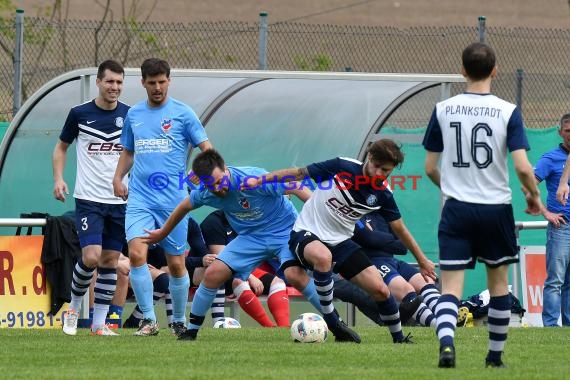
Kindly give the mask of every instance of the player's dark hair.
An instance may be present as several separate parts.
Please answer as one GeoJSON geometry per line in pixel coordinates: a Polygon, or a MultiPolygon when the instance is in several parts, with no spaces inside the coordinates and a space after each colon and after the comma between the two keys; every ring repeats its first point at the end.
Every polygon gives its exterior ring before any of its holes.
{"type": "Polygon", "coordinates": [[[115,73],[124,75],[124,69],[122,65],[118,62],[114,60],[105,60],[99,65],[97,74],[97,78],[99,79],[103,79],[105,71],[108,70],[115,73]]]}
{"type": "Polygon", "coordinates": [[[476,81],[488,78],[491,74],[496,62],[496,58],[494,50],[490,46],[479,42],[468,45],[463,51],[462,56],[462,63],[466,73],[469,78],[476,81]]]}
{"type": "Polygon", "coordinates": [[[380,139],[370,145],[367,151],[373,161],[380,164],[385,163],[392,163],[396,167],[400,167],[404,160],[404,154],[401,149],[401,145],[390,139],[380,139]]]}
{"type": "Polygon", "coordinates": [[[209,149],[198,154],[193,161],[192,166],[192,170],[198,177],[203,178],[211,176],[215,168],[223,170],[225,169],[225,162],[221,155],[217,151],[213,149],[209,149]]]}
{"type": "Polygon", "coordinates": [[[560,122],[559,129],[563,128],[564,125],[568,123],[570,123],[570,113],[566,113],[568,114],[565,114],[561,117],[560,122]]]}
{"type": "Polygon", "coordinates": [[[141,67],[141,71],[143,80],[150,76],[155,76],[163,74],[168,78],[170,77],[170,67],[168,63],[164,60],[156,58],[148,58],[142,63],[141,67]]]}

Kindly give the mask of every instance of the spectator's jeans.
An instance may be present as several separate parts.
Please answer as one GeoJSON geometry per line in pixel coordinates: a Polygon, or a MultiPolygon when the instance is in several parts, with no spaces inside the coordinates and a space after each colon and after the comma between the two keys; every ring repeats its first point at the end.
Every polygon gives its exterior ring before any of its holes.
{"type": "Polygon", "coordinates": [[[570,224],[563,224],[557,230],[550,222],[547,227],[546,258],[546,267],[547,277],[545,281],[543,293],[543,307],[542,318],[544,326],[557,326],[560,314],[562,314],[562,326],[570,326],[570,224]]]}

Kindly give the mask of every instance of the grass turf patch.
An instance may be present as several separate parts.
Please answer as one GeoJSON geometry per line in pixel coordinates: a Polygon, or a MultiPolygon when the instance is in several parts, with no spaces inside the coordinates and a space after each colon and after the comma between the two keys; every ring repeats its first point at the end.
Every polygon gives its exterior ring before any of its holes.
{"type": "Polygon", "coordinates": [[[362,338],[362,344],[336,343],[331,335],[325,344],[308,344],[292,343],[288,329],[247,328],[226,330],[208,328],[201,329],[197,341],[179,341],[165,328],[155,337],[134,337],[131,329],[121,329],[119,337],[90,337],[88,330],[80,329],[76,337],[64,336],[60,329],[46,330],[0,329],[0,377],[5,378],[90,378],[145,379],[155,378],[230,379],[384,379],[444,379],[448,378],[475,379],[492,376],[492,380],[509,379],[563,379],[570,371],[567,345],[570,340],[570,328],[524,328],[510,329],[504,360],[508,369],[484,369],[484,359],[487,349],[487,330],[482,327],[457,329],[457,369],[437,369],[438,346],[434,331],[427,328],[405,328],[405,332],[412,332],[416,345],[394,345],[386,328],[374,327],[356,327],[362,338]]]}

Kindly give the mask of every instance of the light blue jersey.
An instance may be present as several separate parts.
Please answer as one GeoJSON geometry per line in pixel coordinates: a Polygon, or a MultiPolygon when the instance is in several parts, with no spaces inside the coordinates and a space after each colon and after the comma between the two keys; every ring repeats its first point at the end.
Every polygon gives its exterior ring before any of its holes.
{"type": "Polygon", "coordinates": [[[223,210],[232,228],[240,235],[253,235],[261,239],[266,238],[285,237],[287,242],[291,230],[297,216],[297,212],[292,204],[284,195],[284,186],[275,186],[268,184],[252,190],[240,191],[236,190],[246,177],[251,176],[257,177],[267,173],[264,169],[249,167],[228,167],[230,174],[229,182],[230,188],[225,197],[218,197],[206,189],[200,190],[193,190],[190,194],[190,202],[194,208],[206,205],[223,210]]]}
{"type": "Polygon", "coordinates": [[[207,140],[205,130],[194,112],[189,106],[173,98],[169,98],[165,104],[160,107],[154,108],[149,107],[146,100],[138,103],[130,109],[125,120],[123,131],[121,137],[121,143],[125,149],[134,152],[134,162],[130,173],[128,209],[141,209],[171,210],[184,199],[186,192],[179,179],[186,176],[186,161],[189,145],[194,147],[207,140]]]}

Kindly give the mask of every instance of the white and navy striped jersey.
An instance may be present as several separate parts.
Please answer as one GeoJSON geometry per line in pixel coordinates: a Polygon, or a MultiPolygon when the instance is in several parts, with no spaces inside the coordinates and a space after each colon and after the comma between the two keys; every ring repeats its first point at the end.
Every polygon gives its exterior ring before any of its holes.
{"type": "Polygon", "coordinates": [[[399,219],[401,215],[391,192],[388,188],[375,188],[371,185],[358,182],[358,178],[363,176],[363,164],[359,161],[341,157],[312,164],[307,167],[310,177],[317,182],[317,187],[310,199],[305,203],[293,228],[294,231],[306,230],[319,237],[321,241],[331,245],[335,245],[352,237],[356,223],[362,216],[376,210],[389,222],[399,219]]]}
{"type": "MultiPolygon", "coordinates": [[[[74,193],[75,198],[102,203],[115,204],[127,203],[120,198],[114,196],[112,181],[118,160],[123,147],[120,143],[120,139],[123,123],[129,108],[126,104],[119,102],[115,110],[105,110],[100,108],[92,100],[72,108],[69,113],[60,136],[61,141],[70,144],[76,139],[77,163],[76,179],[74,193]]],[[[125,184],[128,177],[125,176],[125,184]]]]}
{"type": "Polygon", "coordinates": [[[441,190],[445,197],[465,202],[483,204],[505,204],[511,202],[511,192],[507,168],[507,153],[516,150],[529,148],[520,111],[515,105],[490,94],[463,93],[438,103],[433,112],[423,142],[425,149],[432,152],[441,152],[441,190]]]}

